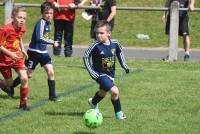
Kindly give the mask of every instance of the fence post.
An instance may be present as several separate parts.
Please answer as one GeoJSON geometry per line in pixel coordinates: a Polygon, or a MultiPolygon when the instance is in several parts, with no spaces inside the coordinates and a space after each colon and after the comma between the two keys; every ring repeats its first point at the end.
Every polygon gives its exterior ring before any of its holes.
{"type": "Polygon", "coordinates": [[[13,7],[13,2],[15,1],[11,0],[5,0],[5,8],[4,6],[5,10],[5,24],[11,22],[11,15],[13,7]]]}
{"type": "Polygon", "coordinates": [[[169,61],[173,61],[177,60],[178,52],[178,37],[179,21],[179,2],[175,1],[173,1],[170,8],[170,26],[169,41],[169,61]]]}

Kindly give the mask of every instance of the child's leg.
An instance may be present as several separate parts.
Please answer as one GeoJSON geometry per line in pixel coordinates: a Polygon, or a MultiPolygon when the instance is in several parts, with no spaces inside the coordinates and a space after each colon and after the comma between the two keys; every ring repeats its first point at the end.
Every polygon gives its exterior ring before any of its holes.
{"type": "Polygon", "coordinates": [[[20,108],[26,108],[27,107],[28,99],[28,80],[27,71],[25,70],[19,70],[18,73],[19,76],[21,81],[20,94],[20,108]]]}
{"type": "Polygon", "coordinates": [[[119,91],[117,87],[115,86],[113,86],[110,91],[111,93],[111,100],[114,107],[115,114],[116,113],[121,111],[121,105],[119,97],[119,91]]]}
{"type": "Polygon", "coordinates": [[[186,54],[189,55],[190,47],[190,39],[188,35],[184,35],[183,37],[183,41],[184,49],[186,54]]]}
{"type": "Polygon", "coordinates": [[[105,96],[106,95],[106,91],[105,91],[102,89],[100,89],[100,90],[96,92],[96,93],[92,99],[92,103],[93,105],[97,105],[105,96]]]}
{"type": "Polygon", "coordinates": [[[53,66],[52,64],[46,64],[44,67],[46,72],[47,72],[48,77],[48,81],[49,93],[49,98],[51,99],[52,98],[56,98],[55,85],[54,73],[53,66]]]}
{"type": "Polygon", "coordinates": [[[0,71],[4,78],[4,80],[0,80],[0,88],[5,88],[12,85],[13,81],[12,77],[12,73],[11,68],[7,67],[2,67],[1,66],[0,71]]]}

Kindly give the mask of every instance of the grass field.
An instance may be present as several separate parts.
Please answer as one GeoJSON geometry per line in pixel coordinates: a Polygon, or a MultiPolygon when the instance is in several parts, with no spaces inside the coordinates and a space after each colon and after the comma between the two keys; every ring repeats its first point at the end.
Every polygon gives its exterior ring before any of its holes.
{"type": "MultiPolygon", "coordinates": [[[[146,11],[120,11],[120,9],[117,13],[115,27],[112,36],[113,38],[117,38],[123,46],[128,47],[167,47],[167,38],[164,32],[164,25],[161,21],[161,17],[163,14],[163,12],[157,11],[148,12],[146,11]],[[149,40],[137,40],[136,35],[140,33],[147,34],[152,38],[149,40]]],[[[77,10],[77,15],[75,23],[74,44],[77,45],[88,45],[90,42],[89,32],[90,30],[90,21],[85,21],[81,16],[81,12],[84,10],[77,10]]],[[[190,13],[190,23],[191,45],[192,48],[200,48],[199,44],[199,40],[200,34],[197,29],[200,29],[200,25],[199,12],[190,13]]],[[[127,6],[138,6],[163,7],[165,0],[118,0],[118,6],[126,7],[127,6]]],[[[29,8],[28,10],[27,27],[27,31],[23,41],[28,44],[30,41],[33,28],[40,15],[39,8],[29,8]]],[[[42,3],[43,0],[15,0],[15,2],[38,3],[42,3]]],[[[4,7],[0,7],[0,18],[4,18],[3,13],[4,13],[3,8],[4,7]]],[[[196,1],[196,7],[200,7],[200,1],[196,1]]],[[[0,25],[3,25],[5,19],[0,19],[0,25]]],[[[179,43],[179,47],[183,48],[182,47],[182,40],[180,39],[179,43]]],[[[4,0],[0,0],[1,3],[4,0]]],[[[53,25],[52,28],[53,30],[53,25]]],[[[52,35],[53,37],[53,32],[52,35]]]]}
{"type": "Polygon", "coordinates": [[[135,72],[125,75],[119,65],[117,63],[117,75],[115,81],[120,90],[120,96],[123,110],[128,119],[120,121],[115,119],[112,105],[108,94],[100,104],[100,110],[104,116],[104,121],[101,127],[94,129],[90,129],[85,127],[82,120],[82,117],[85,111],[89,109],[87,102],[88,98],[93,96],[99,86],[93,81],[92,81],[84,67],[81,58],[75,58],[53,57],[56,78],[57,90],[58,95],[63,98],[63,102],[51,102],[47,101],[48,95],[47,83],[46,81],[47,77],[42,68],[38,67],[33,77],[29,82],[30,89],[29,102],[31,108],[31,112],[21,112],[17,109],[19,101],[19,88],[16,88],[15,98],[13,99],[7,97],[5,93],[0,92],[0,134],[197,134],[200,130],[199,126],[200,122],[200,85],[199,81],[200,77],[200,63],[182,63],[184,62],[167,63],[159,61],[128,60],[128,64],[130,68],[143,68],[145,72],[135,72]]]}

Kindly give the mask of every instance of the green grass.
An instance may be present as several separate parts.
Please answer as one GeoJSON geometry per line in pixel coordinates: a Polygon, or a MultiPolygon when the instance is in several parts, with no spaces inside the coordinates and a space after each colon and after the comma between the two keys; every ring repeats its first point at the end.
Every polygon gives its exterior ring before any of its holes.
{"type": "MultiPolygon", "coordinates": [[[[117,13],[115,27],[112,36],[113,38],[117,38],[123,46],[128,47],[167,47],[167,38],[164,32],[164,26],[161,21],[161,17],[163,14],[163,12],[157,11],[148,12],[140,11],[118,11],[117,13]],[[135,36],[139,33],[143,33],[149,35],[151,39],[149,40],[138,40],[135,36]]],[[[77,15],[75,23],[74,44],[77,45],[89,45],[91,41],[89,36],[90,26],[90,21],[83,20],[80,13],[84,10],[77,10],[77,15]]],[[[190,14],[190,23],[191,45],[192,48],[199,48],[199,40],[200,34],[198,31],[200,28],[199,12],[195,12],[190,14]]],[[[29,43],[31,38],[32,31],[35,23],[40,17],[39,8],[28,8],[27,28],[27,32],[24,38],[24,43],[29,43]]],[[[164,0],[136,0],[132,1],[126,0],[118,0],[118,6],[150,6],[163,7],[164,3],[164,0]]],[[[33,1],[31,0],[27,0],[26,3],[42,3],[42,0],[37,0],[33,1]]],[[[3,7],[0,7],[0,17],[3,18],[3,7]]],[[[183,48],[182,47],[182,39],[179,40],[179,47],[183,48]]],[[[200,2],[196,0],[196,7],[199,7],[200,2]]],[[[0,19],[0,25],[3,25],[4,19],[0,19]]],[[[26,2],[23,0],[17,0],[14,2],[26,2]]],[[[53,32],[52,35],[53,37],[53,32]]]]}
{"type": "Polygon", "coordinates": [[[130,68],[143,68],[145,72],[139,73],[133,73],[126,75],[122,75],[123,71],[117,63],[117,75],[115,82],[120,90],[120,95],[122,107],[127,117],[126,120],[120,121],[115,119],[112,105],[110,101],[110,96],[109,94],[104,98],[100,104],[100,110],[104,116],[104,121],[101,127],[94,129],[89,129],[84,126],[82,119],[83,113],[90,108],[87,103],[88,98],[93,96],[99,87],[94,81],[93,82],[84,68],[81,58],[73,58],[53,57],[56,79],[57,93],[63,97],[63,102],[49,102],[43,99],[48,98],[47,78],[43,69],[38,66],[32,78],[29,82],[30,90],[29,98],[29,103],[32,108],[30,112],[13,115],[19,110],[17,109],[19,102],[19,88],[16,88],[15,97],[14,99],[8,98],[5,93],[0,92],[0,134],[7,134],[67,134],[128,134],[181,134],[185,133],[189,134],[197,134],[200,130],[199,126],[200,122],[200,93],[199,88],[200,70],[199,72],[200,63],[187,63],[181,62],[167,63],[159,61],[128,60],[128,64],[130,68]],[[11,115],[3,120],[1,118],[7,115],[11,115]],[[92,84],[87,87],[82,87],[88,84],[92,84]],[[74,91],[70,94],[66,94],[70,91],[74,91]]]}

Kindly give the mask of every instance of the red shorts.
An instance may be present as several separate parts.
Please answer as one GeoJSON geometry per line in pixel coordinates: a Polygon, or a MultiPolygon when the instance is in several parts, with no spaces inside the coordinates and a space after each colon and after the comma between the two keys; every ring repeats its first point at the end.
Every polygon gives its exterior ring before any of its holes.
{"type": "Polygon", "coordinates": [[[23,59],[19,59],[15,62],[14,62],[11,64],[7,66],[0,66],[0,71],[5,79],[13,78],[12,77],[12,69],[11,71],[12,67],[17,73],[19,70],[25,70],[26,68],[26,66],[24,64],[24,60],[23,59]]]}

